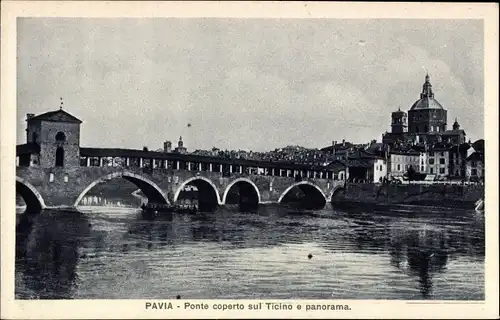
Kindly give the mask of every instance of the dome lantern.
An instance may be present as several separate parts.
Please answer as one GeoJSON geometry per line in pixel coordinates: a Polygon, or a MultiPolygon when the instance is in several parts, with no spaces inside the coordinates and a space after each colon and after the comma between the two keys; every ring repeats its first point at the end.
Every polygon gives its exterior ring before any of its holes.
{"type": "Polygon", "coordinates": [[[428,74],[426,74],[425,81],[423,85],[422,92],[420,95],[420,99],[415,102],[412,106],[410,110],[429,109],[438,109],[442,110],[444,109],[438,101],[434,99],[434,94],[432,90],[432,86],[430,82],[430,78],[428,74]]]}
{"type": "Polygon", "coordinates": [[[455,122],[453,124],[453,130],[460,130],[460,126],[457,120],[457,118],[455,118],[455,122]]]}
{"type": "Polygon", "coordinates": [[[426,74],[425,81],[423,85],[423,89],[421,95],[421,99],[426,98],[424,97],[430,98],[434,98],[434,94],[432,91],[432,86],[430,82],[430,78],[428,74],[426,74]]]}

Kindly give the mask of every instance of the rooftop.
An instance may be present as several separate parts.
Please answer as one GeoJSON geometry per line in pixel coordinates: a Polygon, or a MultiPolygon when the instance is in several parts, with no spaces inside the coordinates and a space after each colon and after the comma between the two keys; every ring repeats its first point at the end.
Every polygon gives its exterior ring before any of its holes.
{"type": "Polygon", "coordinates": [[[465,131],[462,129],[458,129],[460,130],[447,130],[443,132],[442,131],[442,135],[456,135],[461,134],[466,135],[465,131]]]}
{"type": "Polygon", "coordinates": [[[444,110],[444,109],[437,100],[435,100],[433,91],[432,90],[432,86],[430,82],[430,78],[428,74],[427,74],[425,78],[425,82],[423,86],[422,92],[420,96],[420,99],[416,101],[413,105],[410,110],[435,109],[439,109],[444,110]]]}
{"type": "Polygon", "coordinates": [[[444,109],[438,101],[433,98],[428,97],[424,97],[416,101],[413,105],[410,110],[433,109],[444,109]]]}
{"type": "Polygon", "coordinates": [[[473,152],[470,156],[465,159],[468,161],[483,161],[484,157],[484,154],[481,152],[473,152]]]}
{"type": "Polygon", "coordinates": [[[480,139],[478,140],[473,143],[472,142],[472,147],[477,151],[484,151],[484,139],[480,139]]]}
{"type": "Polygon", "coordinates": [[[74,116],[65,111],[61,109],[54,111],[50,111],[27,119],[27,121],[39,120],[55,122],[61,122],[78,123],[82,123],[82,121],[74,116]]]}
{"type": "Polygon", "coordinates": [[[328,169],[323,166],[317,165],[300,164],[296,163],[277,161],[263,161],[244,159],[226,158],[210,156],[188,154],[170,153],[151,151],[147,151],[132,149],[106,148],[80,148],[80,155],[86,157],[138,157],[163,160],[179,160],[193,162],[200,162],[222,164],[236,164],[246,166],[251,166],[267,168],[278,167],[284,169],[312,169],[323,170],[328,169]]]}

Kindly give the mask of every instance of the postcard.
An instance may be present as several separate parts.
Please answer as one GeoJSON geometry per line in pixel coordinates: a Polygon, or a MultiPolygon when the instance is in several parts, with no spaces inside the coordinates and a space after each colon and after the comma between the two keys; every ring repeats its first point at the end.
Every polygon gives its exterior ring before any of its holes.
{"type": "Polygon", "coordinates": [[[147,318],[498,318],[498,4],[458,3],[180,2],[36,2],[2,1],[2,80],[1,137],[2,319],[147,318]]]}

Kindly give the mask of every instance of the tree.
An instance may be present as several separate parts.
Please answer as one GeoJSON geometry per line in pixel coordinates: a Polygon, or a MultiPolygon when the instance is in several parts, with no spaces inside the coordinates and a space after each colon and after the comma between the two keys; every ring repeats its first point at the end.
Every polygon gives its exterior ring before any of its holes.
{"type": "Polygon", "coordinates": [[[415,179],[415,176],[416,172],[412,165],[410,165],[407,171],[408,180],[411,181],[415,179]]]}

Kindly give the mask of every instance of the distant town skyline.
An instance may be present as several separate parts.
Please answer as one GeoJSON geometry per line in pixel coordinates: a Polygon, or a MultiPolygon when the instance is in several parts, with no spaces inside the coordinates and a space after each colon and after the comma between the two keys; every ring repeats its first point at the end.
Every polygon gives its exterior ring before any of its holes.
{"type": "Polygon", "coordinates": [[[419,97],[425,74],[429,73],[435,97],[448,111],[448,129],[456,117],[472,142],[483,137],[484,96],[483,61],[484,49],[482,20],[396,20],[275,19],[106,19],[64,18],[22,18],[18,20],[17,101],[17,143],[25,143],[26,113],[38,114],[58,109],[62,96],[65,110],[83,121],[80,146],[159,149],[167,139],[175,146],[181,134],[187,150],[219,148],[265,151],[290,145],[319,148],[330,145],[332,140],[365,143],[373,139],[380,141],[382,133],[390,130],[390,113],[399,109],[407,111],[419,97]]]}

